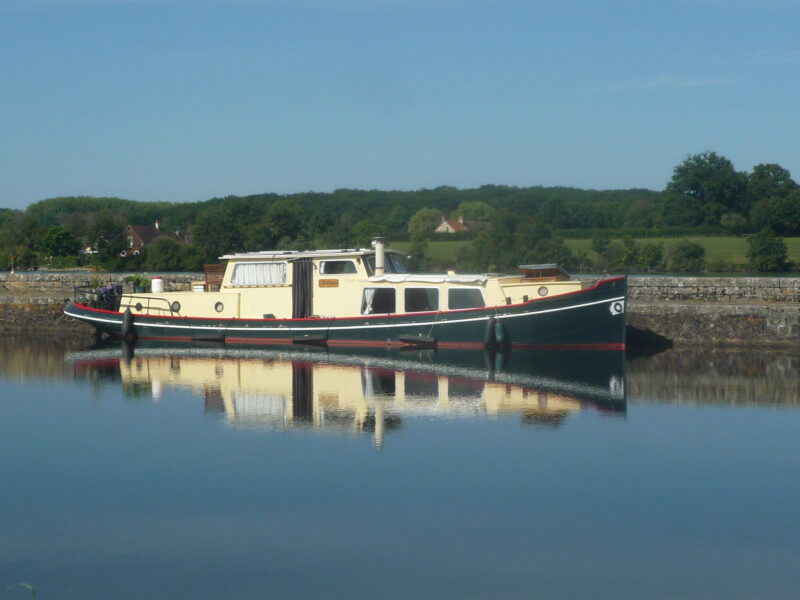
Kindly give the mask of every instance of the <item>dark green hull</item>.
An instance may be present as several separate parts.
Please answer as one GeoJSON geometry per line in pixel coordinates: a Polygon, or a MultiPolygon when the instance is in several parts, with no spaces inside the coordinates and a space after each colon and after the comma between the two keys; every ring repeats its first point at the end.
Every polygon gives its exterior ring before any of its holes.
{"type": "Polygon", "coordinates": [[[75,303],[64,311],[67,315],[94,325],[100,330],[112,335],[140,339],[186,341],[219,341],[232,344],[287,344],[310,343],[350,346],[434,345],[441,348],[479,348],[501,346],[520,348],[570,348],[622,350],[625,346],[626,277],[602,280],[588,289],[555,297],[532,300],[526,303],[469,310],[344,318],[272,319],[227,319],[134,315],[127,323],[123,313],[92,308],[75,303]]]}

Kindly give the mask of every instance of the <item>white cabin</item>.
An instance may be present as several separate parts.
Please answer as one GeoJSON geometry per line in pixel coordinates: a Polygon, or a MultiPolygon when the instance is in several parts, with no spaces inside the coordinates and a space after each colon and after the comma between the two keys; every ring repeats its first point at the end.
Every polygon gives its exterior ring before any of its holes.
{"type": "Polygon", "coordinates": [[[123,295],[119,311],[129,308],[135,314],[164,315],[210,318],[267,319],[354,317],[369,315],[437,312],[513,304],[580,290],[581,283],[571,279],[556,265],[530,265],[521,267],[522,275],[507,276],[492,274],[408,274],[402,253],[384,249],[382,240],[378,239],[374,248],[304,251],[271,251],[231,254],[220,257],[227,263],[218,291],[210,291],[207,282],[201,282],[189,292],[167,292],[123,295]]]}

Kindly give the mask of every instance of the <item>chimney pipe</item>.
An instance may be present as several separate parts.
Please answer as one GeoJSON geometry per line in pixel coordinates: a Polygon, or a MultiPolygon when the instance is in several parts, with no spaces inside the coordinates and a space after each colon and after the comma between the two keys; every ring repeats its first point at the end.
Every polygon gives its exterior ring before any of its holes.
{"type": "Polygon", "coordinates": [[[385,272],[385,241],[383,237],[374,237],[372,244],[375,250],[375,275],[383,275],[385,272]]]}

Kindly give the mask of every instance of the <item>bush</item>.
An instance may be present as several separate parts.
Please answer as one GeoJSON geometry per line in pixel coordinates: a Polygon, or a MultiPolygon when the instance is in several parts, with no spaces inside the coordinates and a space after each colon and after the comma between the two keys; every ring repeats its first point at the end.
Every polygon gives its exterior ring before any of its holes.
{"type": "Polygon", "coordinates": [[[81,266],[81,258],[77,256],[53,256],[47,263],[47,268],[52,269],[69,269],[81,266]]]}
{"type": "Polygon", "coordinates": [[[748,248],[748,254],[749,263],[751,268],[760,272],[782,271],[787,268],[787,259],[788,253],[787,248],[782,238],[775,236],[771,231],[764,229],[758,233],[747,236],[748,248]]]}
{"type": "Polygon", "coordinates": [[[702,271],[705,263],[705,251],[704,247],[696,243],[683,240],[672,247],[669,253],[668,264],[668,268],[673,271],[684,272],[692,272],[696,273],[702,271]]]}
{"type": "Polygon", "coordinates": [[[638,249],[636,266],[640,269],[649,272],[660,270],[663,266],[664,262],[664,247],[662,243],[646,242],[641,245],[638,249]]]}

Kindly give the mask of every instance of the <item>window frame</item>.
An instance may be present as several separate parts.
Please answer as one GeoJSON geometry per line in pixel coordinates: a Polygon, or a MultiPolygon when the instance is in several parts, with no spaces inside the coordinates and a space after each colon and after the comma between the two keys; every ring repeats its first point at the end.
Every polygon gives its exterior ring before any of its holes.
{"type": "Polygon", "coordinates": [[[440,311],[440,288],[433,286],[408,286],[403,289],[404,312],[413,314],[415,313],[438,312],[440,311]],[[436,294],[436,307],[424,310],[409,310],[406,293],[412,290],[433,290],[436,294]]]}
{"type": "Polygon", "coordinates": [[[448,287],[447,302],[448,310],[472,310],[486,308],[486,298],[481,287],[477,286],[461,286],[457,287],[448,287]],[[479,293],[482,300],[482,306],[476,306],[457,308],[451,308],[451,300],[450,293],[454,291],[466,291],[468,290],[477,290],[479,293]]]}
{"type": "Polygon", "coordinates": [[[358,274],[358,268],[354,259],[324,259],[319,261],[319,275],[329,276],[356,275],[358,274]],[[331,273],[324,272],[324,268],[327,263],[347,263],[351,264],[354,270],[349,272],[331,273]]]}
{"type": "Polygon", "coordinates": [[[289,278],[289,270],[287,261],[249,261],[236,263],[231,272],[229,286],[234,287],[250,288],[259,287],[275,287],[291,285],[289,278]],[[274,265],[283,265],[284,277],[283,282],[277,283],[236,283],[235,279],[237,270],[242,266],[255,265],[265,265],[263,264],[274,265]]]}
{"type": "MultiPolygon", "coordinates": [[[[362,289],[362,294],[360,310],[360,315],[365,316],[386,315],[397,314],[397,287],[379,286],[369,286],[362,289]],[[391,291],[394,295],[394,310],[389,312],[364,312],[366,300],[366,294],[368,290],[382,291],[386,292],[391,291]]],[[[372,300],[369,301],[370,307],[374,301],[374,294],[372,300]]]]}

